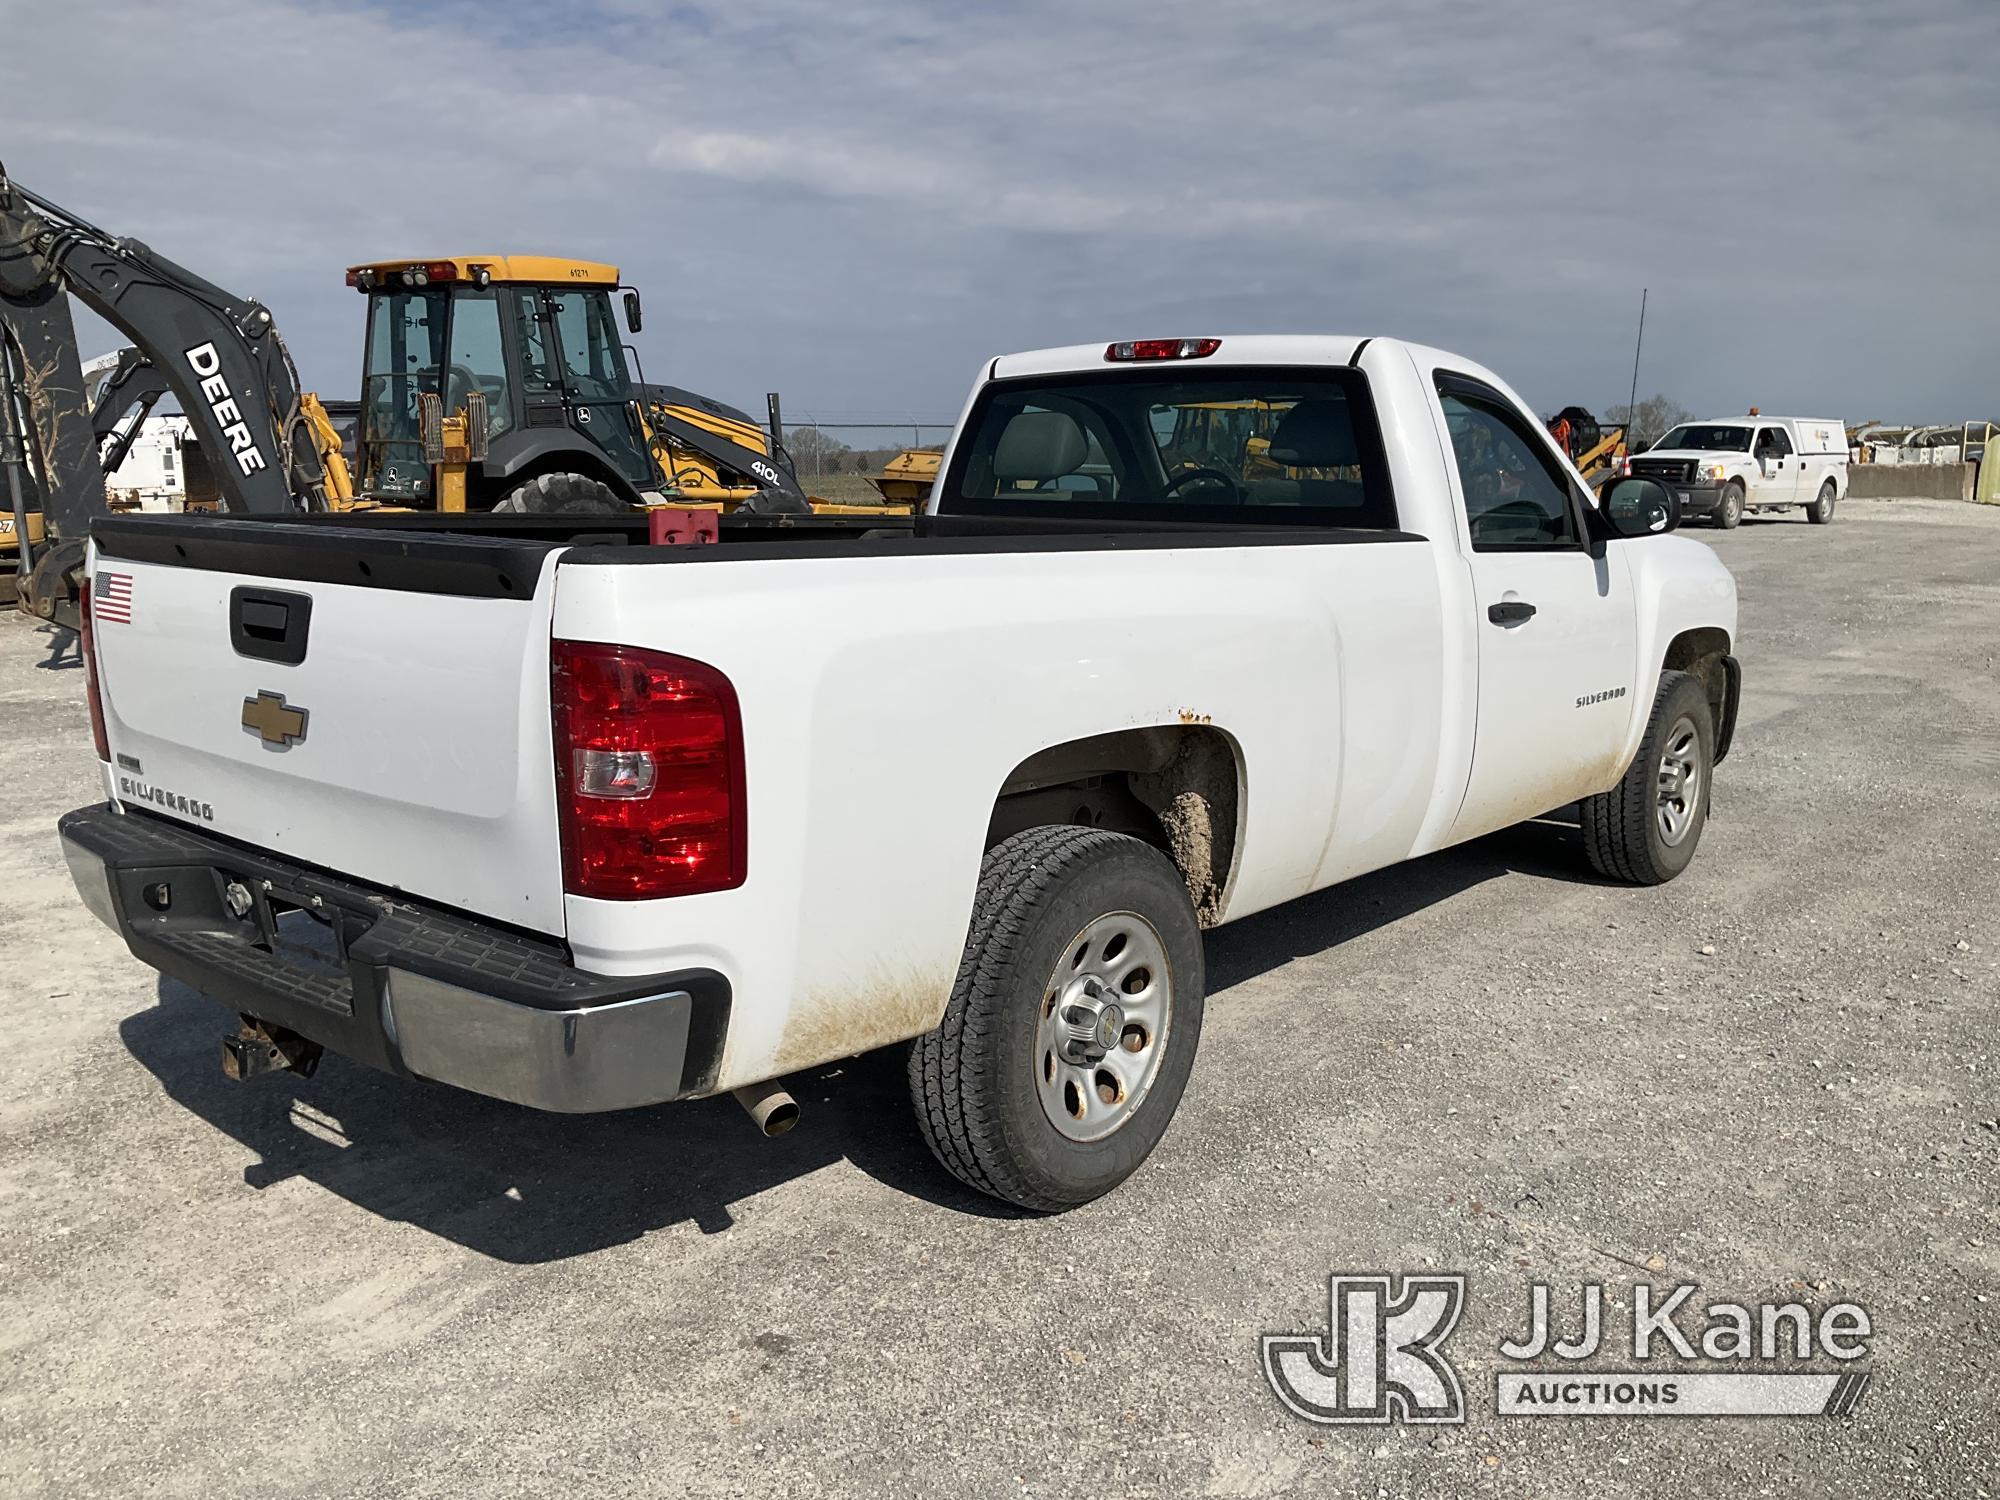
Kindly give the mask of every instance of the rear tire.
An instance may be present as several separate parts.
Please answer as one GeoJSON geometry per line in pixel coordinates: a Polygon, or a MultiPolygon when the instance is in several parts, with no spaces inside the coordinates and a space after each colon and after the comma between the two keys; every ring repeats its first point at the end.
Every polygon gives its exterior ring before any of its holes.
{"type": "Polygon", "coordinates": [[[1179,871],[1157,849],[1132,837],[1076,826],[1041,826],[1013,835],[985,855],[964,956],[940,1028],[914,1041],[907,1066],[912,1096],[926,1142],[947,1170],[978,1191],[1037,1212],[1058,1212],[1090,1201],[1113,1189],[1141,1165],[1165,1132],[1184,1091],[1199,1041],[1205,996],[1201,934],[1179,871]]]}
{"type": "Polygon", "coordinates": [[[1834,481],[1830,479],[1823,484],[1815,501],[1806,508],[1809,522],[1816,525],[1830,524],[1833,518],[1837,497],[1837,487],[1834,481]]]}
{"type": "Polygon", "coordinates": [[[1714,518],[1714,524],[1722,529],[1735,529],[1741,522],[1745,508],[1745,489],[1740,481],[1730,481],[1723,489],[1714,518]]]}
{"type": "Polygon", "coordinates": [[[565,515],[630,514],[635,509],[606,483],[574,473],[551,473],[537,476],[520,484],[492,507],[495,514],[565,515]]]}
{"type": "Polygon", "coordinates": [[[1665,670],[1638,753],[1616,787],[1580,802],[1581,826],[1586,852],[1593,867],[1605,877],[1643,886],[1663,883],[1679,874],[1691,860],[1705,826],[1711,794],[1715,731],[1708,697],[1699,679],[1685,673],[1665,670]]]}

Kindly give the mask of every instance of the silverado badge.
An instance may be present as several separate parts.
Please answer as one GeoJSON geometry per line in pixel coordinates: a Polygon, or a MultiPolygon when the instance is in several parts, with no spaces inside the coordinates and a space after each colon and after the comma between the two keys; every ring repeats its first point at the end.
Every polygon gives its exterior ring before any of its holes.
{"type": "Polygon", "coordinates": [[[265,744],[283,748],[303,741],[307,735],[308,710],[288,705],[283,694],[259,690],[255,696],[244,698],[241,719],[243,728],[259,735],[265,744]]]}

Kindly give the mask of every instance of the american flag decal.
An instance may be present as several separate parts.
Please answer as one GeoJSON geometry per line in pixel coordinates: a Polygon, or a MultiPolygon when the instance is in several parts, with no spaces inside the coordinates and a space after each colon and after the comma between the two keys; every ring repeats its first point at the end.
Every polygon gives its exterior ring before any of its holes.
{"type": "Polygon", "coordinates": [[[133,616],[133,575],[101,570],[96,576],[92,587],[91,610],[93,623],[131,623],[133,616]]]}

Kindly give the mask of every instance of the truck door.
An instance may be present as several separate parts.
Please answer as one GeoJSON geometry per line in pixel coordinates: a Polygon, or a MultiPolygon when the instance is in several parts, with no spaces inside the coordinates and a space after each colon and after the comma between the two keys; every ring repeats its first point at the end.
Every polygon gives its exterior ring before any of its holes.
{"type": "Polygon", "coordinates": [[[601,288],[560,288],[545,293],[559,346],[571,425],[605,453],[615,468],[635,485],[645,487],[655,478],[633,407],[634,395],[608,292],[601,288]]]}
{"type": "Polygon", "coordinates": [[[1753,464],[1746,501],[1751,505],[1771,505],[1788,504],[1796,499],[1802,465],[1784,428],[1777,426],[1759,426],[1753,439],[1752,458],[1753,464]]]}
{"type": "Polygon", "coordinates": [[[524,427],[531,428],[566,428],[600,451],[613,468],[640,489],[651,486],[656,477],[633,410],[633,392],[614,325],[608,292],[598,288],[523,289],[516,294],[522,345],[524,427]]]}
{"type": "Polygon", "coordinates": [[[1449,837],[1455,841],[1519,822],[1606,788],[1623,772],[1623,746],[1632,714],[1650,707],[1652,685],[1636,681],[1635,610],[1626,566],[1618,548],[1591,556],[1582,508],[1588,503],[1537,423],[1497,389],[1475,379],[1440,371],[1436,389],[1452,449],[1473,585],[1478,682],[1474,751],[1464,798],[1449,837]]]}

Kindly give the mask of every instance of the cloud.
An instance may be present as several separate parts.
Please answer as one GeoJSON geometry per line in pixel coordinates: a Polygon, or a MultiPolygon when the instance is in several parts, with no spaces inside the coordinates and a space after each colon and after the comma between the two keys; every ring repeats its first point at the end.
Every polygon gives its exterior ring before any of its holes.
{"type": "Polygon", "coordinates": [[[749,405],[780,387],[792,415],[949,417],[971,369],[998,350],[1158,332],[1309,329],[1400,334],[1459,349],[1499,369],[1544,406],[1623,400],[1640,286],[1652,290],[1643,383],[1705,410],[1758,404],[1887,416],[1971,414],[2000,404],[1989,374],[1998,325],[1987,268],[2000,233],[2000,93],[1990,82],[2000,18],[1989,0],[1918,0],[1889,14],[1846,0],[1776,0],[1751,12],[1713,0],[1641,11],[1568,0],[1522,8],[1388,0],[1225,7],[1168,0],[958,6],[792,0],[504,7],[218,0],[197,10],[106,0],[86,8],[0,0],[8,166],[39,191],[273,306],[309,380],[333,395],[352,393],[360,357],[359,305],[339,283],[346,263],[390,254],[517,250],[611,259],[648,292],[648,372],[749,405]]]}

